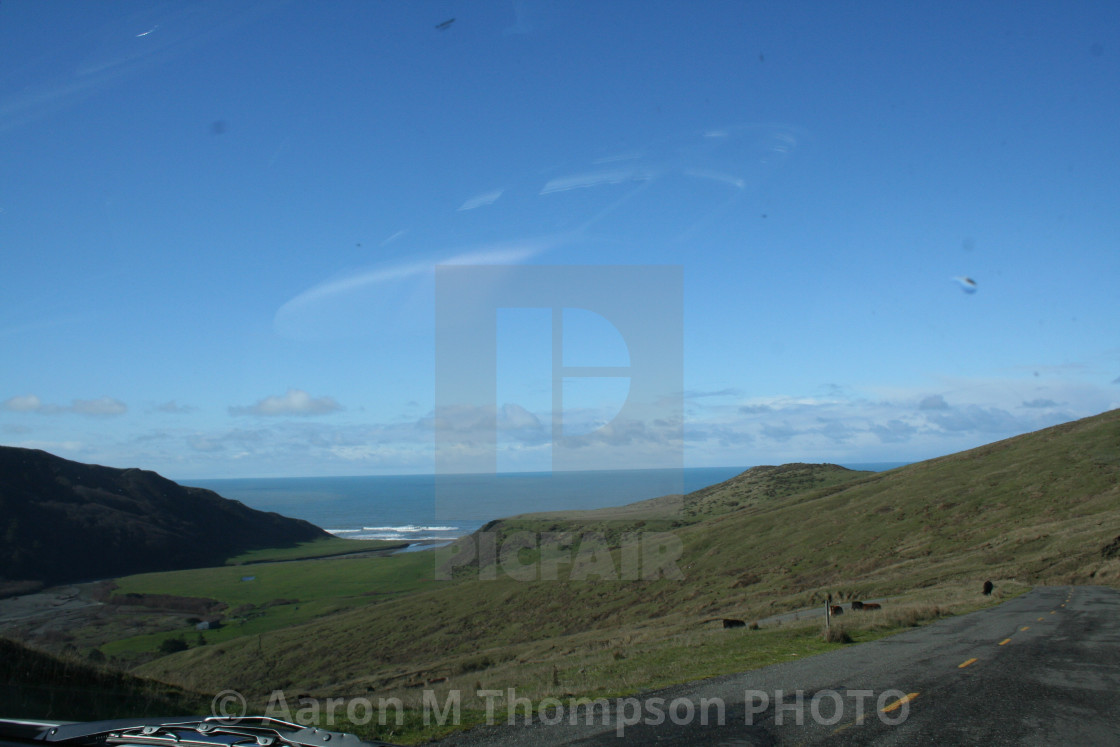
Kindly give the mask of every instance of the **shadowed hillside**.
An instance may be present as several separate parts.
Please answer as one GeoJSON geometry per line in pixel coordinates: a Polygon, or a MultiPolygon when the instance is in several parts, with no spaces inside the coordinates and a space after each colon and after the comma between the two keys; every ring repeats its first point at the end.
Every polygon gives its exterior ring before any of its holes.
{"type": "Polygon", "coordinates": [[[132,716],[202,715],[209,713],[209,697],[119,672],[107,671],[94,665],[67,658],[55,657],[0,637],[0,717],[51,720],[101,720],[108,714],[121,718],[132,716]]]}
{"type": "Polygon", "coordinates": [[[237,501],[226,499],[206,489],[183,487],[150,471],[88,465],[66,460],[42,451],[0,446],[0,594],[27,592],[41,585],[120,576],[144,572],[219,565],[232,556],[254,549],[283,546],[330,536],[308,522],[250,509],[237,501]]]}
{"type": "MultiPolygon", "coordinates": [[[[435,678],[473,692],[475,683],[490,684],[501,670],[503,683],[562,682],[574,691],[600,688],[610,668],[646,657],[653,661],[673,638],[718,618],[759,619],[773,613],[820,604],[829,593],[841,600],[894,596],[922,589],[973,589],[977,599],[981,582],[992,577],[997,585],[1045,583],[1117,583],[1120,570],[1116,539],[1120,532],[1120,410],[884,473],[854,474],[848,482],[809,481],[810,489],[764,500],[743,500],[748,473],[679,501],[685,512],[694,505],[743,505],[695,523],[684,514],[670,533],[680,541],[680,579],[624,580],[596,575],[585,580],[518,580],[497,569],[492,581],[466,575],[446,588],[420,592],[296,627],[177,654],[144,665],[137,671],[201,690],[234,687],[264,693],[277,682],[330,694],[392,690],[435,678]]],[[[579,552],[578,523],[543,517],[539,531],[576,531],[571,552],[579,552]]],[[[688,655],[692,671],[723,671],[729,664],[718,656],[707,663],[700,652],[688,655]]],[[[531,526],[532,516],[515,522],[522,532],[531,526]]],[[[630,514],[622,522],[631,528],[642,522],[630,514]]],[[[621,551],[615,548],[609,557],[619,567],[621,551]]],[[[664,663],[659,677],[672,676],[664,663]]]]}

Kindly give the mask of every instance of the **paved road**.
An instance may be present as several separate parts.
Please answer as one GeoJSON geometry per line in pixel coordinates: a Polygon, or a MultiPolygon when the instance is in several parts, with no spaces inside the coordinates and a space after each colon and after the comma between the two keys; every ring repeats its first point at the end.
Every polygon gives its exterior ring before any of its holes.
{"type": "MultiPolygon", "coordinates": [[[[1010,745],[1120,745],[1120,591],[1099,587],[1043,587],[991,609],[949,619],[882,640],[760,670],[693,683],[613,704],[606,718],[601,708],[593,713],[593,725],[586,725],[587,712],[564,705],[562,723],[483,727],[447,739],[441,744],[477,747],[484,745],[615,745],[621,743],[675,745],[856,744],[892,745],[959,744],[1010,745]],[[701,712],[710,715],[705,726],[701,712]],[[574,711],[578,724],[569,723],[574,711]]],[[[504,704],[497,704],[495,721],[504,724],[507,714],[504,704]]]]}

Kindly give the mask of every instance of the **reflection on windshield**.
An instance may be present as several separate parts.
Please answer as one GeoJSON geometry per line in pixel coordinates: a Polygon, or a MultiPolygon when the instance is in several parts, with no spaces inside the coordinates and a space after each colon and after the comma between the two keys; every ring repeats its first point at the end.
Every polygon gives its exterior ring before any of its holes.
{"type": "Polygon", "coordinates": [[[3,373],[6,442],[112,463],[140,463],[180,476],[383,473],[430,471],[430,436],[421,419],[432,407],[433,268],[440,264],[680,264],[686,276],[687,461],[698,466],[750,460],[781,461],[811,453],[833,460],[917,459],[1095,412],[1115,404],[1115,364],[1100,281],[1116,268],[1107,213],[1110,87],[1116,73],[1100,30],[1109,10],[1085,8],[1054,24],[1035,13],[947,9],[936,17],[892,7],[769,9],[735,4],[651,10],[528,3],[471,8],[380,7],[364,3],[308,4],[65,5],[48,12],[26,3],[7,3],[1,32],[15,64],[5,78],[0,122],[7,139],[3,229],[18,261],[4,297],[4,336],[24,353],[3,373]],[[385,443],[377,454],[352,447],[385,443]]]}
{"type": "MultiPolygon", "coordinates": [[[[1115,280],[1120,274],[1116,122],[1120,120],[1119,7],[1087,3],[1057,11],[1043,4],[829,4],[512,2],[55,2],[0,3],[0,242],[4,246],[0,286],[0,442],[85,463],[148,469],[187,484],[203,480],[362,477],[361,495],[319,485],[282,508],[345,535],[376,530],[397,541],[413,527],[439,527],[423,541],[450,541],[500,517],[454,508],[461,474],[576,472],[595,505],[559,498],[553,488],[510,494],[488,486],[474,504],[513,512],[597,508],[648,498],[606,485],[629,470],[674,469],[672,512],[703,470],[801,462],[849,464],[918,462],[1120,407],[1115,280]],[[398,475],[445,478],[386,509],[370,497],[398,475]],[[613,470],[592,487],[585,470],[613,470]]],[[[354,605],[288,590],[239,600],[245,625],[301,624],[354,605]]],[[[117,618],[98,632],[122,662],[154,657],[171,618],[125,630],[117,618]]],[[[71,640],[49,627],[34,632],[56,648],[106,656],[92,632],[71,640]]],[[[222,601],[233,589],[172,594],[222,601]]],[[[480,658],[458,674],[485,670],[480,658]]]]}

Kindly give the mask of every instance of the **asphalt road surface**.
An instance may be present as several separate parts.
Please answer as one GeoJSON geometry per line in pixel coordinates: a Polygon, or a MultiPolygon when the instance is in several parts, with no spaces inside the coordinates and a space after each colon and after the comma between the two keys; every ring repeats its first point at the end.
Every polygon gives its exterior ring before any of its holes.
{"type": "Polygon", "coordinates": [[[1042,587],[994,608],[952,618],[881,640],[759,670],[697,682],[610,703],[609,711],[599,706],[591,710],[564,702],[543,714],[560,723],[509,724],[505,701],[495,701],[495,726],[484,726],[446,739],[442,744],[475,747],[486,745],[600,745],[633,744],[684,745],[850,744],[897,745],[1120,745],[1120,591],[1101,587],[1042,587]]]}

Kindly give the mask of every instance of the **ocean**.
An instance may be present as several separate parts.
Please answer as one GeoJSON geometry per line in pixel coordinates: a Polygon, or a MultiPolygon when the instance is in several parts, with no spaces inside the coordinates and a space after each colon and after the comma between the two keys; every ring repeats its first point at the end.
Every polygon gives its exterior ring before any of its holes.
{"type": "MultiPolygon", "coordinates": [[[[676,493],[686,493],[727,480],[748,468],[744,467],[586,471],[582,472],[480,474],[440,476],[437,501],[437,478],[433,475],[261,478],[183,480],[183,484],[205,488],[259,510],[271,511],[308,521],[340,537],[405,541],[448,541],[474,531],[488,521],[520,513],[603,508],[676,493]]],[[[855,469],[886,470],[902,463],[845,465],[855,469]]]]}

